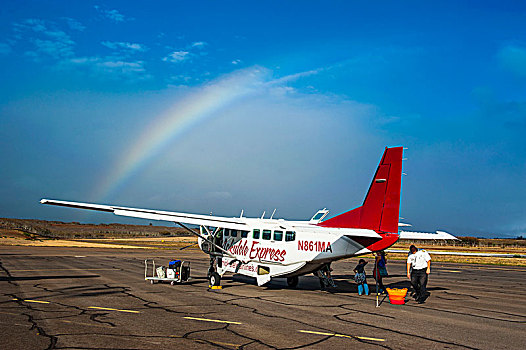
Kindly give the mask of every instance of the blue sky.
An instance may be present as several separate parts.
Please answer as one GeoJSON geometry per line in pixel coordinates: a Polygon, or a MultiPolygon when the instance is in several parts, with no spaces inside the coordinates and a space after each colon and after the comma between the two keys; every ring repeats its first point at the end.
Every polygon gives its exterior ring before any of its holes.
{"type": "Polygon", "coordinates": [[[245,215],[258,216],[277,207],[277,216],[292,219],[308,218],[319,208],[328,207],[334,215],[360,205],[385,145],[406,146],[401,214],[417,230],[446,230],[456,235],[513,236],[526,234],[526,184],[526,5],[522,2],[493,1],[424,3],[420,2],[298,1],[157,1],[153,3],[122,1],[20,1],[4,3],[0,12],[0,62],[2,70],[0,89],[0,144],[2,164],[0,172],[0,216],[88,222],[127,222],[120,218],[102,214],[42,206],[38,202],[41,197],[233,216],[244,209],[245,215]]]}

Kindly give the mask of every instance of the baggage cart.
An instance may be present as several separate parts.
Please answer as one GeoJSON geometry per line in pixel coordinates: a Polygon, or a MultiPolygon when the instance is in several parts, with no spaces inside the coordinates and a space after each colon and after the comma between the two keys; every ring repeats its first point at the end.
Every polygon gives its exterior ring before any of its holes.
{"type": "Polygon", "coordinates": [[[190,262],[177,260],[171,261],[168,266],[156,266],[154,259],[144,259],[145,267],[144,276],[146,281],[150,281],[151,285],[157,282],[170,282],[171,285],[175,285],[177,283],[184,283],[190,279],[190,262]],[[151,275],[148,274],[151,268],[151,275]]]}

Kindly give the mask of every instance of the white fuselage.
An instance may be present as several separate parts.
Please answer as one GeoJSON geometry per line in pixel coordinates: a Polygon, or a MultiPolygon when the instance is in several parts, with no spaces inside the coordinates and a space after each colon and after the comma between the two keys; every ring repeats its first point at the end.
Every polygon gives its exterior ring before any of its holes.
{"type": "Polygon", "coordinates": [[[363,229],[329,228],[318,226],[307,221],[289,221],[273,219],[255,219],[245,218],[246,230],[216,229],[215,234],[216,240],[231,256],[223,254],[218,263],[218,273],[222,275],[227,272],[238,273],[257,278],[259,284],[264,284],[273,277],[288,277],[301,275],[315,271],[323,265],[333,261],[370,252],[370,251],[347,236],[359,235],[361,237],[381,238],[375,231],[363,229]]]}

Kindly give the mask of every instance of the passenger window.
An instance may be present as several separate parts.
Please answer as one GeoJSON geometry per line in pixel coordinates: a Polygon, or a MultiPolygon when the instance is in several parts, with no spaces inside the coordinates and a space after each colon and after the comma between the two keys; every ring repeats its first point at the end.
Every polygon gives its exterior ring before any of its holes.
{"type": "Polygon", "coordinates": [[[262,237],[265,240],[270,240],[271,238],[271,230],[263,230],[262,237]]]}
{"type": "Polygon", "coordinates": [[[230,235],[230,229],[225,229],[224,234],[225,238],[226,237],[230,235]]]}
{"type": "Polygon", "coordinates": [[[253,232],[253,238],[255,239],[259,239],[260,235],[260,230],[258,229],[254,229],[253,232]]]}
{"type": "Polygon", "coordinates": [[[286,231],[285,237],[285,241],[294,241],[295,239],[295,232],[293,231],[286,231]]]}
{"type": "Polygon", "coordinates": [[[241,238],[247,238],[248,236],[248,231],[241,231],[241,238]]]}
{"type": "Polygon", "coordinates": [[[233,237],[237,237],[237,230],[231,230],[231,236],[233,237]]]}
{"type": "Polygon", "coordinates": [[[282,241],[283,239],[283,231],[274,231],[274,240],[277,241],[282,241]]]}

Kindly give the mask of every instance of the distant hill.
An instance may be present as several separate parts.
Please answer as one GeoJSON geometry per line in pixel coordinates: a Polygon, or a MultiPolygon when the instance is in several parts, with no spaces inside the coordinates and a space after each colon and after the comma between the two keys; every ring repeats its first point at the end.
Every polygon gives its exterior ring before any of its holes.
{"type": "Polygon", "coordinates": [[[0,218],[0,229],[9,230],[17,230],[29,234],[52,238],[118,238],[141,237],[187,236],[191,234],[181,228],[177,227],[171,227],[147,225],[131,225],[112,223],[114,224],[83,224],[76,222],[47,221],[43,220],[27,219],[0,218]]]}

